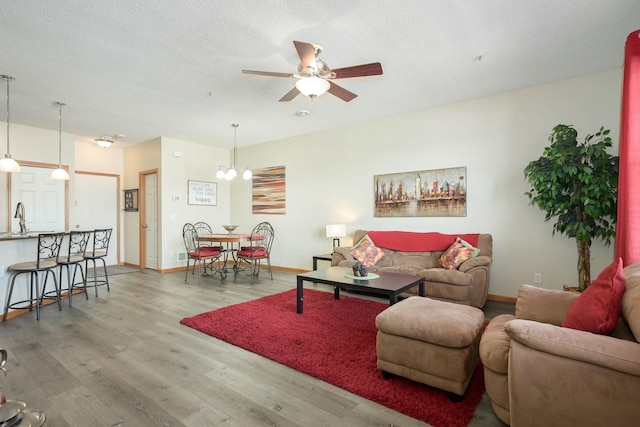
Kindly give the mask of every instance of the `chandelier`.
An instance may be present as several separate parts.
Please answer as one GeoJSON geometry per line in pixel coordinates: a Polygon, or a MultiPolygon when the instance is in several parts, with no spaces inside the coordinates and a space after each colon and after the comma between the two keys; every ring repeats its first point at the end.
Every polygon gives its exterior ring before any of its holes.
{"type": "MultiPolygon", "coordinates": [[[[237,129],[239,126],[239,124],[234,124],[230,125],[234,128],[234,139],[233,158],[233,162],[231,166],[220,166],[216,174],[216,178],[220,179],[224,179],[229,181],[234,179],[238,175],[237,158],[237,129]]],[[[248,180],[252,178],[252,172],[249,167],[245,165],[241,171],[242,177],[244,180],[248,180]]]]}

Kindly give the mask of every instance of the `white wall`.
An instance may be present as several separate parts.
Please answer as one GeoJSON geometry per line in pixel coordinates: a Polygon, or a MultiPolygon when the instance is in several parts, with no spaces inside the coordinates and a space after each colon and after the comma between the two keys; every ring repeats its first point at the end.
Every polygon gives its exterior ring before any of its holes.
{"type": "Polygon", "coordinates": [[[204,221],[210,224],[215,232],[224,232],[220,224],[228,224],[230,220],[229,211],[229,183],[224,180],[217,180],[215,176],[218,166],[229,163],[229,151],[225,149],[215,148],[180,140],[162,137],[162,173],[159,177],[161,191],[159,198],[161,207],[159,213],[159,229],[161,233],[161,246],[159,253],[162,269],[170,269],[185,266],[186,262],[177,262],[177,253],[186,251],[182,236],[182,228],[185,223],[192,222],[204,221]],[[189,180],[212,182],[217,182],[217,202],[216,206],[202,205],[188,205],[187,185],[189,180]],[[175,195],[179,200],[174,200],[175,195]]]}
{"type": "MultiPolygon", "coordinates": [[[[124,172],[124,151],[121,147],[113,146],[106,148],[99,147],[94,141],[89,141],[77,140],[75,143],[75,170],[79,171],[118,176],[120,185],[119,193],[121,207],[123,206],[122,187],[124,172]]],[[[117,262],[122,263],[126,261],[125,238],[125,232],[123,224],[124,213],[121,208],[117,222],[119,225],[119,234],[118,238],[112,237],[110,241],[109,258],[115,253],[117,254],[117,262]],[[118,245],[116,249],[114,243],[118,245]]],[[[75,217],[74,198],[70,196],[70,228],[74,229],[78,221],[75,217]]],[[[70,186],[75,188],[75,174],[71,174],[70,186]]]]}
{"type": "MultiPolygon", "coordinates": [[[[332,241],[323,236],[325,224],[346,223],[348,235],[356,229],[435,231],[450,233],[486,232],[494,237],[494,260],[489,294],[515,297],[520,283],[532,283],[534,273],[543,273],[543,287],[559,289],[565,284],[574,285],[577,280],[577,251],[575,241],[560,235],[552,236],[552,225],[544,222],[543,212],[528,204],[523,170],[527,163],[541,155],[553,126],[560,123],[574,125],[581,139],[603,126],[610,129],[617,150],[622,69],[612,71],[431,109],[240,149],[238,162],[255,168],[286,165],[286,215],[252,215],[251,210],[251,183],[236,179],[231,185],[231,217],[245,232],[260,221],[269,220],[277,231],[272,260],[274,265],[310,269],[313,255],[330,252],[332,241]],[[468,178],[468,211],[466,217],[373,218],[373,176],[379,174],[452,167],[466,165],[468,178]]],[[[592,275],[593,279],[612,260],[613,249],[595,241],[592,247],[592,275]]],[[[300,120],[322,120],[312,115],[300,120]]],[[[343,245],[350,244],[350,238],[342,239],[343,245]]]]}

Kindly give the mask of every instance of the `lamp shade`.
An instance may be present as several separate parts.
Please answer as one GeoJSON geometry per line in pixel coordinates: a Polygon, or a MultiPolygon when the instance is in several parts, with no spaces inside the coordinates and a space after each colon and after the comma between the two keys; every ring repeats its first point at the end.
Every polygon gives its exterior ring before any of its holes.
{"type": "Polygon", "coordinates": [[[97,144],[97,145],[103,148],[107,148],[111,147],[114,141],[113,140],[113,139],[105,137],[100,138],[96,139],[95,140],[97,144]]]}
{"type": "Polygon", "coordinates": [[[68,172],[64,169],[60,167],[52,171],[51,176],[50,176],[52,180],[69,180],[70,178],[68,172]]]}
{"type": "Polygon", "coordinates": [[[331,225],[326,225],[326,237],[331,238],[337,238],[346,236],[346,229],[345,224],[335,224],[331,225]]]}
{"type": "Polygon", "coordinates": [[[4,158],[0,159],[0,171],[7,172],[20,172],[21,168],[17,162],[9,156],[5,156],[4,158]]]}
{"type": "Polygon", "coordinates": [[[296,83],[296,88],[304,95],[309,97],[313,99],[325,93],[329,90],[330,86],[330,82],[324,79],[317,77],[304,77],[299,79],[296,83]]]}

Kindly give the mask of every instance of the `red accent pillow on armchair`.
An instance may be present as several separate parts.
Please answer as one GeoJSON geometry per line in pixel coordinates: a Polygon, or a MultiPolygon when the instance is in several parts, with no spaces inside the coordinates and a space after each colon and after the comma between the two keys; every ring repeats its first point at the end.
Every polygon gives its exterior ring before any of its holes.
{"type": "Polygon", "coordinates": [[[603,270],[600,274],[578,298],[572,303],[562,324],[565,327],[606,335],[611,334],[615,328],[621,313],[622,298],[626,289],[626,280],[623,270],[622,258],[619,258],[603,270]]]}

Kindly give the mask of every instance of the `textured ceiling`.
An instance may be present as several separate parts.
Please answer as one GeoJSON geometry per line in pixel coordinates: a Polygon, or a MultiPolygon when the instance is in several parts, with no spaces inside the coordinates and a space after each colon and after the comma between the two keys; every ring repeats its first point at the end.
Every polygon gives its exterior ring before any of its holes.
{"type": "Polygon", "coordinates": [[[404,0],[246,1],[192,0],[54,0],[0,0],[0,72],[17,78],[11,85],[11,123],[58,130],[58,113],[53,101],[65,102],[63,130],[88,140],[104,135],[125,134],[119,145],[133,144],[163,136],[226,148],[233,146],[233,123],[239,123],[238,146],[252,145],[354,123],[621,67],[627,35],[640,27],[640,0],[404,0]],[[292,40],[321,44],[325,48],[321,57],[332,69],[378,61],[382,63],[384,75],[336,81],[359,96],[348,104],[327,93],[313,101],[301,95],[286,104],[277,101],[295,85],[295,79],[242,75],[242,69],[295,73],[299,62],[292,40]],[[307,117],[295,116],[300,108],[311,111],[307,117]]]}

